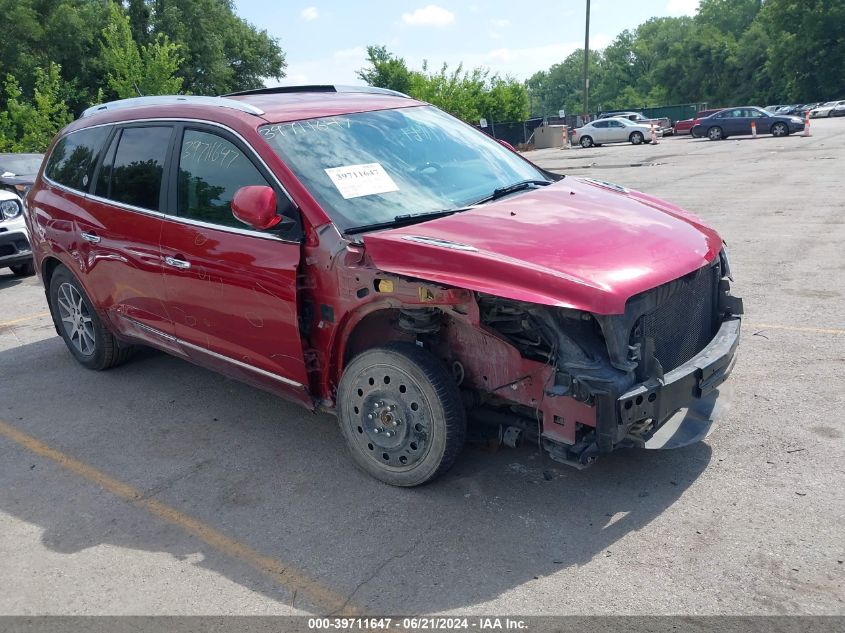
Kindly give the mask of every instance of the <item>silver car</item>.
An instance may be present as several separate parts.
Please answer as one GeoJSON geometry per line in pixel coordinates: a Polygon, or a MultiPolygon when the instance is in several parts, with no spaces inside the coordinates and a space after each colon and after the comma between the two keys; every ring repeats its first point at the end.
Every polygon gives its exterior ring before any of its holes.
{"type": "Polygon", "coordinates": [[[34,274],[34,263],[27,231],[23,217],[23,203],[20,197],[14,193],[0,189],[0,268],[9,267],[15,276],[28,276],[34,274]]]}
{"type": "MultiPolygon", "coordinates": [[[[652,125],[635,123],[625,118],[614,117],[601,119],[594,121],[574,130],[572,137],[572,143],[579,143],[583,148],[588,148],[594,145],[601,145],[610,143],[629,142],[635,145],[639,145],[647,141],[651,143],[652,125]]],[[[657,138],[663,137],[663,132],[655,126],[654,131],[657,138]]]]}

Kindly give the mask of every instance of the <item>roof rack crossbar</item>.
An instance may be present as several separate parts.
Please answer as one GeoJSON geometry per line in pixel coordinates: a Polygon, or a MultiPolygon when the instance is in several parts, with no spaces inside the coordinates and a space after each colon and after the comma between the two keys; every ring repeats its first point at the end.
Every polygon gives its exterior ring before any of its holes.
{"type": "Polygon", "coordinates": [[[189,104],[202,105],[210,105],[233,109],[259,116],[263,115],[264,111],[253,105],[238,100],[215,96],[173,95],[164,95],[160,96],[148,96],[123,99],[96,105],[88,108],[81,114],[80,119],[100,112],[140,106],[189,104]]]}
{"type": "Polygon", "coordinates": [[[315,92],[354,93],[377,94],[382,94],[407,98],[411,98],[408,95],[391,89],[368,86],[330,85],[294,85],[292,86],[282,86],[268,87],[242,91],[230,93],[222,96],[227,97],[257,95],[285,94],[315,92]]]}

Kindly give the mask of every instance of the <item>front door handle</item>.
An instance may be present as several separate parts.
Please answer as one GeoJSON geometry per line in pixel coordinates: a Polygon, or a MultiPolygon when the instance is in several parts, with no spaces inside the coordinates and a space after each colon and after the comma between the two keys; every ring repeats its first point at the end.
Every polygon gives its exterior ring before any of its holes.
{"type": "Polygon", "coordinates": [[[190,269],[191,263],[187,261],[169,256],[165,256],[164,260],[166,264],[172,267],[180,269],[190,269]]]}
{"type": "Polygon", "coordinates": [[[81,237],[85,240],[91,243],[96,244],[101,241],[101,237],[93,233],[81,232],[81,237]]]}

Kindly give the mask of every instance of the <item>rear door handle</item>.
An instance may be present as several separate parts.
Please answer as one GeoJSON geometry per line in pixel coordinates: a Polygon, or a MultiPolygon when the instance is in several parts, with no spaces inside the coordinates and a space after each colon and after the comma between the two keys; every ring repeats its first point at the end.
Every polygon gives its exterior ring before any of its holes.
{"type": "Polygon", "coordinates": [[[172,267],[180,269],[190,269],[191,263],[187,261],[169,256],[165,256],[164,260],[166,264],[172,267]]]}
{"type": "Polygon", "coordinates": [[[81,232],[81,237],[85,240],[91,243],[96,244],[101,241],[101,237],[93,233],[81,232]]]}

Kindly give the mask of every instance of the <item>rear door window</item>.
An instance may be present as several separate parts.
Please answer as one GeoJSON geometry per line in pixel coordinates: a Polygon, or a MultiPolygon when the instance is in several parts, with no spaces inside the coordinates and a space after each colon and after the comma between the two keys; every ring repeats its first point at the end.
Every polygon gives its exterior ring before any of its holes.
{"type": "Polygon", "coordinates": [[[172,126],[126,127],[116,134],[103,161],[95,191],[96,195],[128,205],[156,211],[160,209],[161,186],[166,158],[173,130],[172,126]]]}
{"type": "Polygon", "coordinates": [[[45,173],[50,180],[70,188],[87,192],[98,156],[110,131],[109,125],[81,130],[69,134],[58,141],[48,160],[45,173]]]}

